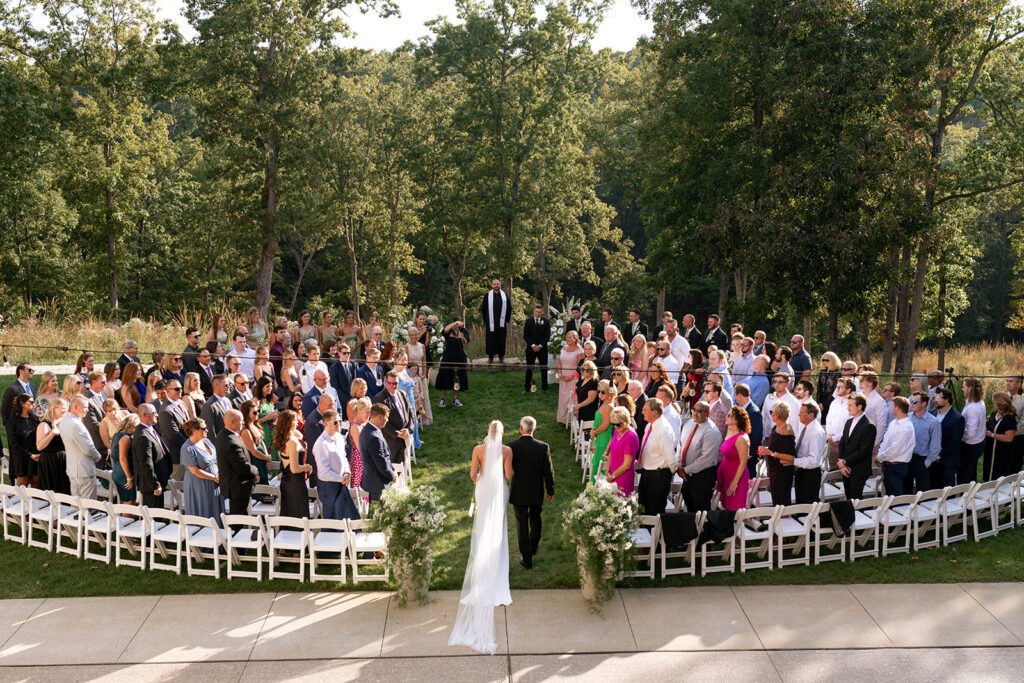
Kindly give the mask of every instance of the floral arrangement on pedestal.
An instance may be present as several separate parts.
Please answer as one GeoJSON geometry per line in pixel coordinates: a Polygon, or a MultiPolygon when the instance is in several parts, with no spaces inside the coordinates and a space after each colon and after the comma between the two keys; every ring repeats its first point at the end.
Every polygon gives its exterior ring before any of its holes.
{"type": "MultiPolygon", "coordinates": [[[[421,313],[426,316],[426,323],[432,334],[431,345],[432,352],[441,353],[436,350],[438,335],[438,328],[439,318],[427,305],[417,308],[411,308],[394,312],[389,315],[390,325],[390,338],[396,345],[401,346],[408,342],[408,327],[415,326],[415,319],[421,313]]],[[[440,348],[443,350],[443,341],[440,348]]]]}
{"type": "Polygon", "coordinates": [[[581,319],[585,319],[587,315],[587,307],[580,300],[570,297],[563,302],[563,307],[561,311],[552,305],[549,305],[550,322],[552,329],[551,337],[549,341],[549,352],[552,356],[556,356],[566,344],[565,337],[568,321],[572,319],[571,311],[574,305],[580,306],[581,310],[581,319]]]}
{"type": "Polygon", "coordinates": [[[395,584],[397,604],[403,608],[411,598],[422,604],[426,603],[433,562],[433,539],[442,533],[446,516],[437,490],[433,486],[426,485],[413,488],[392,486],[385,489],[379,505],[372,511],[371,528],[384,533],[387,540],[385,562],[395,584]]]}
{"type": "Polygon", "coordinates": [[[596,483],[589,483],[564,513],[565,531],[571,543],[576,545],[579,570],[584,597],[595,611],[613,595],[616,577],[633,557],[628,551],[633,547],[632,535],[639,525],[639,511],[635,494],[627,498],[620,497],[618,487],[600,478],[596,483]]]}

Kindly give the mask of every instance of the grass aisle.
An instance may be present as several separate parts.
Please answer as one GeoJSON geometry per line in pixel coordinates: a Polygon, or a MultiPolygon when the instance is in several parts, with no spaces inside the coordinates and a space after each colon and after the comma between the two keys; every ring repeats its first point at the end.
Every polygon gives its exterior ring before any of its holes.
{"type": "MultiPolygon", "coordinates": [[[[431,483],[441,492],[448,515],[445,533],[436,540],[432,589],[461,589],[472,525],[468,513],[473,488],[468,475],[472,447],[483,440],[490,419],[504,421],[507,441],[517,437],[519,418],[530,413],[539,421],[536,437],[551,444],[556,478],[556,501],[544,504],[544,533],[532,571],[519,566],[514,520],[509,507],[509,526],[511,586],[515,589],[578,587],[575,553],[562,534],[561,521],[563,511],[581,489],[581,473],[569,447],[567,431],[555,422],[556,393],[521,395],[521,373],[492,374],[477,371],[470,376],[471,390],[463,395],[465,408],[436,409],[438,393],[433,394],[435,424],[422,432],[426,444],[413,471],[415,484],[431,483]]],[[[793,567],[772,571],[758,570],[743,574],[716,574],[706,578],[670,577],[657,586],[986,581],[1018,581],[1024,574],[1024,530],[1018,529],[976,543],[966,542],[942,549],[931,549],[909,554],[808,567],[793,567]]],[[[109,566],[0,541],[0,598],[234,592],[295,591],[300,584],[285,580],[256,582],[252,580],[178,576],[171,573],[109,566]]],[[[338,584],[305,584],[309,590],[338,590],[338,584]]],[[[378,590],[381,584],[361,584],[357,589],[378,590]]],[[[649,586],[649,581],[637,580],[622,585],[649,586]]]]}

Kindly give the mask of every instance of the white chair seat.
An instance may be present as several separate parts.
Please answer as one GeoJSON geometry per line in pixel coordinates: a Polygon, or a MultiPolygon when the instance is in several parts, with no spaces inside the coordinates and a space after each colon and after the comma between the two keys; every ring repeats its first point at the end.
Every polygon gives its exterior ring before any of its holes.
{"type": "Polygon", "coordinates": [[[253,538],[253,529],[241,529],[231,535],[231,541],[234,546],[245,549],[256,549],[262,547],[262,540],[257,536],[253,538]]]}
{"type": "Polygon", "coordinates": [[[374,550],[381,550],[386,547],[386,540],[385,535],[381,532],[369,532],[365,533],[357,533],[355,536],[353,547],[356,552],[360,552],[374,550]]]}
{"type": "Polygon", "coordinates": [[[210,547],[215,543],[219,543],[220,540],[214,530],[206,527],[192,527],[188,527],[190,542],[193,545],[204,547],[210,547]],[[198,532],[193,530],[198,528],[198,532]]]}
{"type": "Polygon", "coordinates": [[[867,515],[860,511],[856,511],[855,518],[852,528],[856,530],[863,530],[875,528],[877,525],[877,520],[867,515]]]}
{"type": "Polygon", "coordinates": [[[641,527],[631,532],[630,539],[635,547],[640,548],[647,548],[651,547],[652,536],[649,529],[641,527]]]}
{"type": "Polygon", "coordinates": [[[179,525],[174,523],[170,523],[158,528],[154,528],[152,535],[153,540],[168,543],[175,543],[178,541],[180,532],[179,525]]]}
{"type": "Polygon", "coordinates": [[[146,536],[146,528],[143,520],[139,519],[130,519],[118,518],[117,525],[117,530],[120,535],[140,538],[146,536]]]}
{"type": "Polygon", "coordinates": [[[347,535],[341,531],[321,531],[313,537],[312,544],[312,548],[319,552],[342,551],[347,545],[347,535]]]}
{"type": "Polygon", "coordinates": [[[807,527],[806,521],[800,521],[787,517],[781,517],[777,524],[777,533],[786,536],[790,536],[802,534],[806,531],[807,527]]]}
{"type": "Polygon", "coordinates": [[[770,534],[767,527],[763,530],[755,531],[746,526],[741,526],[736,536],[740,536],[748,540],[761,540],[769,538],[770,534]]]}
{"type": "Polygon", "coordinates": [[[288,550],[298,550],[305,546],[305,536],[304,532],[290,529],[282,529],[273,534],[273,544],[276,548],[288,550]]]}

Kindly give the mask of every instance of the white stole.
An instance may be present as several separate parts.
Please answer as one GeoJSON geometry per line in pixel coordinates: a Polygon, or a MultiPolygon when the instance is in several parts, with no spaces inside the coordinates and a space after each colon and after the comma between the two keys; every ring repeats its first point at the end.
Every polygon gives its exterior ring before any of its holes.
{"type": "MultiPolygon", "coordinates": [[[[496,293],[492,290],[488,292],[488,299],[487,304],[489,324],[489,332],[495,332],[495,322],[493,314],[493,298],[496,293]]],[[[503,291],[499,291],[501,298],[501,310],[499,323],[499,327],[502,327],[507,313],[507,297],[503,291]]]]}

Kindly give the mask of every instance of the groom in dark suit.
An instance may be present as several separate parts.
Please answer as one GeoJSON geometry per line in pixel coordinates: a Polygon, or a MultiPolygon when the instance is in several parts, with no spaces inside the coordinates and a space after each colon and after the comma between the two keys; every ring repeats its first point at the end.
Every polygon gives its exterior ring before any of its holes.
{"type": "Polygon", "coordinates": [[[519,563],[527,569],[532,569],[532,558],[537,552],[541,534],[541,516],[545,487],[547,491],[547,500],[552,502],[554,495],[554,479],[549,444],[533,439],[533,433],[536,427],[536,420],[531,416],[522,417],[520,426],[521,437],[509,444],[512,454],[513,473],[509,499],[514,508],[520,553],[519,563]]]}

